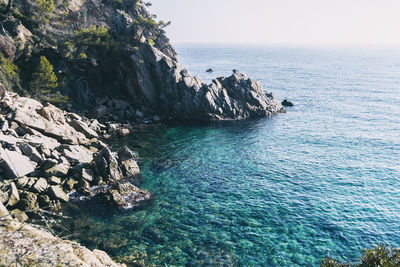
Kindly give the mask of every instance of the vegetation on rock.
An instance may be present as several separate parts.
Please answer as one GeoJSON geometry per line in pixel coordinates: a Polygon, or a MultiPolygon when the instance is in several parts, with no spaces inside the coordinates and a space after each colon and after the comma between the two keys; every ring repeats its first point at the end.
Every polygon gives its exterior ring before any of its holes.
{"type": "Polygon", "coordinates": [[[2,83],[6,88],[8,90],[12,91],[16,89],[20,89],[20,83],[19,70],[18,66],[8,59],[4,57],[4,56],[1,52],[0,55],[0,83],[2,83]]]}
{"type": "Polygon", "coordinates": [[[385,245],[381,244],[372,249],[363,250],[363,254],[357,262],[353,263],[340,263],[334,259],[328,258],[324,258],[321,263],[321,267],[373,267],[377,266],[388,267],[393,267],[400,266],[400,249],[394,248],[390,248],[385,245]]]}

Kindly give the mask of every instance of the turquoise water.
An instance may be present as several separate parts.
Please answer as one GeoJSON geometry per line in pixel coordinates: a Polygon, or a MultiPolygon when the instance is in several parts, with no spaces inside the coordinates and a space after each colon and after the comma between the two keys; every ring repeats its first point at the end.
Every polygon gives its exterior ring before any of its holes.
{"type": "Polygon", "coordinates": [[[209,81],[211,77],[230,74],[232,68],[236,68],[261,81],[268,92],[272,91],[280,99],[287,98],[296,104],[285,114],[257,120],[196,125],[173,125],[150,128],[115,142],[114,147],[126,144],[138,151],[142,159],[141,166],[145,182],[142,187],[155,193],[156,199],[152,204],[139,210],[117,213],[85,213],[88,220],[74,226],[84,244],[104,249],[114,256],[131,256],[139,262],[160,266],[317,266],[325,255],[344,261],[357,259],[363,249],[381,243],[400,247],[400,49],[344,48],[319,48],[229,47],[178,45],[181,62],[194,74],[199,75],[209,81]],[[203,73],[210,66],[217,71],[212,74],[203,73]]]}

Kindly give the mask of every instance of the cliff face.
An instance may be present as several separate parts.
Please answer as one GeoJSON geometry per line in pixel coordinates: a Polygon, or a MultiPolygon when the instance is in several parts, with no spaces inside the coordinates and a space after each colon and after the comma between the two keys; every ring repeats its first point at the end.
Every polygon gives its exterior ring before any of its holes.
{"type": "MultiPolygon", "coordinates": [[[[266,94],[259,83],[236,71],[228,78],[218,78],[208,85],[199,78],[193,76],[178,63],[177,54],[162,29],[154,25],[154,21],[143,3],[132,1],[80,0],[64,1],[56,7],[54,14],[46,25],[34,27],[34,23],[29,24],[25,18],[30,15],[30,8],[34,9],[34,1],[30,0],[23,2],[17,0],[12,15],[3,24],[8,35],[2,35],[4,42],[15,52],[11,59],[18,64],[22,62],[33,62],[38,55],[46,55],[55,67],[58,77],[64,82],[61,91],[65,94],[69,95],[76,107],[90,111],[103,108],[108,110],[105,114],[120,120],[143,120],[158,115],[161,119],[196,120],[231,120],[265,116],[283,112],[283,108],[275,99],[272,94],[266,94]],[[129,101],[127,107],[122,110],[115,110],[115,106],[110,99],[129,101]],[[16,39],[24,41],[24,51],[14,46],[16,39]],[[99,25],[107,30],[99,36],[99,25]]],[[[3,44],[2,51],[5,55],[8,47],[3,44]]]]}

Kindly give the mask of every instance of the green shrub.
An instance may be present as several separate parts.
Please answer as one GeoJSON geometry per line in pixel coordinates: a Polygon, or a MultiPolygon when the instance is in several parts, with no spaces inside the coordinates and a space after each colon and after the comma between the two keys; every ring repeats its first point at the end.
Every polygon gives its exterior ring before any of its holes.
{"type": "Polygon", "coordinates": [[[75,31],[71,41],[65,42],[63,48],[65,56],[71,59],[87,59],[88,57],[86,51],[90,48],[99,48],[107,50],[114,48],[116,44],[114,40],[111,36],[108,29],[103,26],[92,25],[87,28],[75,31]]]}
{"type": "Polygon", "coordinates": [[[58,79],[53,70],[53,66],[50,63],[45,56],[41,56],[39,65],[36,72],[32,74],[32,79],[30,83],[30,89],[34,94],[36,98],[40,98],[44,96],[49,95],[54,89],[58,87],[58,79]]]}
{"type": "Polygon", "coordinates": [[[324,258],[321,263],[321,267],[379,267],[396,267],[400,266],[400,249],[394,248],[389,248],[384,245],[378,245],[373,249],[363,250],[363,254],[357,262],[353,263],[340,263],[333,259],[329,258],[324,258]]]}
{"type": "Polygon", "coordinates": [[[6,58],[4,56],[0,51],[0,81],[6,88],[6,89],[11,91],[14,89],[21,89],[20,83],[20,79],[19,70],[18,66],[6,58]]]}
{"type": "Polygon", "coordinates": [[[36,0],[36,4],[35,21],[37,21],[39,25],[39,26],[43,27],[44,25],[48,24],[53,15],[55,8],[54,0],[36,0]]]}

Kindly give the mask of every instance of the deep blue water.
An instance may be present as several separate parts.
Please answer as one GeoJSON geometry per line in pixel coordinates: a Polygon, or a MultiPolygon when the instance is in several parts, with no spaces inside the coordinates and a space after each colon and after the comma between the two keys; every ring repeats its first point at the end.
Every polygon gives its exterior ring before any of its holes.
{"type": "Polygon", "coordinates": [[[230,75],[232,68],[238,69],[261,81],[268,92],[272,91],[279,99],[287,98],[296,104],[285,114],[257,120],[199,125],[174,125],[152,128],[116,142],[116,146],[126,144],[139,152],[143,161],[141,165],[145,181],[142,187],[155,193],[156,199],[151,205],[143,209],[101,218],[92,217],[98,228],[89,230],[98,239],[82,242],[108,250],[113,256],[134,255],[149,265],[264,266],[317,266],[325,255],[344,261],[357,259],[363,249],[382,243],[400,247],[400,49],[386,48],[317,48],[213,46],[177,45],[181,63],[193,73],[209,81],[215,76],[230,75]],[[212,75],[203,72],[211,67],[216,71],[212,75]]]}

